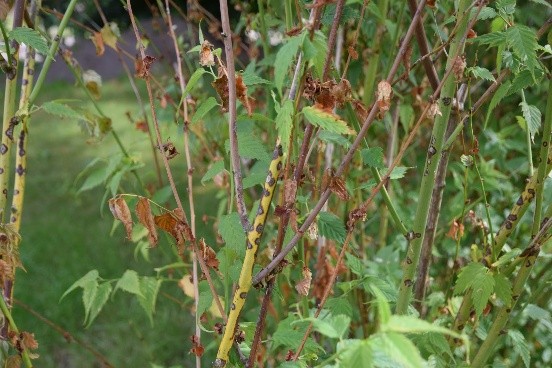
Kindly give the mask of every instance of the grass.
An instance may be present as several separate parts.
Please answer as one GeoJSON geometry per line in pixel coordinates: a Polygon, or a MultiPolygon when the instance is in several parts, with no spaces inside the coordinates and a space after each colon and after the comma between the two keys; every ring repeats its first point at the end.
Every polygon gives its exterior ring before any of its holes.
{"type": "MultiPolygon", "coordinates": [[[[188,352],[190,346],[189,337],[193,332],[193,318],[189,307],[192,303],[173,282],[164,283],[161,292],[176,297],[181,304],[160,295],[154,316],[155,326],[151,324],[135,298],[123,292],[118,292],[88,329],[83,326],[84,316],[80,290],[72,293],[60,302],[60,297],[71,284],[92,269],[97,269],[104,279],[119,278],[126,269],[134,269],[141,275],[155,276],[154,268],[174,261],[170,248],[166,243],[151,252],[151,264],[140,257],[134,258],[134,245],[125,239],[121,226],[110,236],[113,220],[106,207],[100,213],[100,202],[104,192],[99,188],[76,195],[75,177],[95,157],[107,157],[120,151],[109,134],[100,144],[88,145],[76,122],[56,118],[39,112],[33,117],[29,130],[27,185],[21,233],[21,256],[26,271],[18,270],[14,297],[101,352],[116,367],[147,367],[150,361],[163,366],[191,363],[194,359],[188,352]]],[[[14,316],[21,330],[34,332],[39,344],[40,359],[35,364],[41,367],[99,367],[97,360],[78,344],[67,342],[61,335],[26,311],[15,306],[14,316]]],[[[131,152],[141,152],[147,164],[139,172],[147,182],[154,182],[153,167],[149,159],[150,151],[147,136],[130,125],[124,114],[129,111],[138,116],[136,103],[126,81],[111,81],[104,84],[100,105],[131,152]]],[[[84,100],[84,95],[73,86],[60,83],[45,86],[42,96],[49,100],[73,98],[84,100]]],[[[198,212],[198,232],[205,234],[212,233],[212,222],[205,227],[200,220],[205,211],[213,212],[206,202],[212,194],[210,188],[198,186],[196,190],[205,192],[196,197],[198,212]]],[[[179,164],[175,164],[175,174],[184,195],[185,170],[182,165],[183,157],[179,157],[179,164]]],[[[177,132],[172,134],[173,141],[180,137],[177,132]]]]}

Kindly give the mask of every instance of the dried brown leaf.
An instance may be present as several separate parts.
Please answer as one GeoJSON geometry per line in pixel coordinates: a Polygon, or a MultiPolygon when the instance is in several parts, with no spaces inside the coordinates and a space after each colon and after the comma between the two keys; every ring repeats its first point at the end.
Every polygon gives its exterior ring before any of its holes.
{"type": "Polygon", "coordinates": [[[249,116],[251,116],[253,112],[250,99],[247,94],[247,86],[244,84],[242,76],[240,74],[236,74],[236,91],[237,97],[247,110],[249,116]]]}
{"type": "Polygon", "coordinates": [[[345,185],[345,181],[341,178],[340,177],[336,177],[332,175],[329,186],[330,190],[340,198],[341,200],[346,201],[350,199],[350,196],[347,190],[345,185]]]}
{"type": "Polygon", "coordinates": [[[10,7],[8,3],[8,0],[0,0],[0,21],[5,21],[8,13],[9,13],[10,7]]]}
{"type": "Polygon", "coordinates": [[[368,110],[364,104],[360,101],[356,99],[355,98],[352,102],[353,107],[357,115],[357,116],[361,122],[365,121],[368,115],[368,110]]]}
{"type": "Polygon", "coordinates": [[[130,239],[132,234],[132,230],[133,224],[130,210],[124,198],[120,197],[116,197],[109,200],[109,206],[110,210],[114,217],[116,219],[122,222],[125,227],[127,234],[127,238],[130,239]]]}
{"type": "Polygon", "coordinates": [[[295,202],[297,190],[297,183],[295,180],[291,179],[286,179],[284,185],[284,200],[286,204],[291,204],[295,202]]]}
{"type": "Polygon", "coordinates": [[[177,155],[179,154],[179,153],[174,145],[171,141],[167,141],[169,142],[163,144],[161,151],[166,157],[169,160],[173,158],[177,155]]]}
{"type": "Polygon", "coordinates": [[[376,102],[379,109],[379,113],[380,117],[382,116],[390,109],[392,93],[392,88],[390,84],[385,80],[381,80],[378,84],[376,92],[376,102]]]}
{"type": "Polygon", "coordinates": [[[135,123],[135,127],[136,129],[145,133],[148,133],[149,129],[147,123],[144,121],[139,121],[135,123]]]}
{"type": "Polygon", "coordinates": [[[142,58],[138,55],[135,60],[135,71],[136,77],[144,79],[148,77],[150,72],[151,67],[154,62],[156,59],[155,57],[148,55],[147,55],[143,58],[142,58]]]}
{"type": "Polygon", "coordinates": [[[204,259],[205,263],[208,267],[212,268],[217,271],[219,271],[219,261],[216,257],[216,253],[215,252],[211,247],[206,244],[204,239],[202,237],[200,240],[200,256],[204,259]]]}
{"type": "Polygon", "coordinates": [[[25,331],[22,331],[20,335],[21,341],[22,346],[26,349],[33,350],[38,349],[39,345],[34,336],[34,333],[30,333],[25,331]]]}
{"type": "Polygon", "coordinates": [[[229,100],[228,79],[225,70],[221,67],[219,67],[218,76],[216,80],[212,82],[212,85],[221,99],[222,103],[222,109],[224,112],[228,112],[229,100]]]}
{"type": "Polygon", "coordinates": [[[351,57],[353,60],[357,60],[358,58],[358,52],[351,46],[348,47],[348,52],[351,57]]]}
{"type": "Polygon", "coordinates": [[[312,273],[308,267],[304,266],[302,272],[303,279],[298,282],[295,287],[295,288],[300,295],[304,296],[308,296],[309,291],[310,289],[312,278],[312,273]]]}
{"type": "Polygon", "coordinates": [[[430,105],[430,106],[427,113],[428,118],[432,119],[437,116],[442,116],[442,114],[440,110],[439,105],[439,104],[435,102],[430,105]]]}
{"type": "Polygon", "coordinates": [[[135,212],[139,221],[148,231],[148,239],[151,247],[156,247],[158,240],[158,235],[157,231],[151,210],[150,204],[149,200],[143,197],[140,197],[136,206],[135,212]]]}
{"type": "Polygon", "coordinates": [[[463,236],[464,232],[464,227],[463,223],[460,222],[455,219],[451,224],[451,225],[448,232],[447,232],[446,236],[456,241],[457,241],[463,236]]]}
{"type": "Polygon", "coordinates": [[[193,335],[189,338],[192,342],[192,347],[190,351],[190,352],[199,357],[201,357],[202,356],[204,352],[204,348],[201,344],[199,339],[200,338],[195,335],[193,335]]]}
{"type": "Polygon", "coordinates": [[[205,40],[204,41],[201,46],[201,49],[199,55],[199,61],[200,65],[209,67],[215,65],[215,63],[213,51],[213,46],[209,41],[205,40]]]}
{"type": "Polygon", "coordinates": [[[453,72],[455,76],[456,80],[460,80],[463,77],[464,71],[466,67],[466,61],[465,56],[461,55],[460,55],[455,58],[453,65],[453,72]]]}
{"type": "Polygon", "coordinates": [[[97,56],[101,56],[103,55],[105,51],[105,47],[102,35],[102,33],[98,32],[94,32],[92,35],[91,40],[93,43],[95,47],[97,56]]]}
{"type": "Polygon", "coordinates": [[[333,86],[331,92],[335,100],[335,103],[341,108],[346,102],[350,101],[351,97],[351,86],[350,82],[346,79],[342,79],[341,81],[333,86]]]}

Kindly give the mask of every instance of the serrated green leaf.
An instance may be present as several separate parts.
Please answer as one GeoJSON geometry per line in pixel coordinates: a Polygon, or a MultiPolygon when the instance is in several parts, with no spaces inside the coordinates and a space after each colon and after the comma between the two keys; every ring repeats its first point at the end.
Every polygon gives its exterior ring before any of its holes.
{"type": "Polygon", "coordinates": [[[282,89],[282,88],[286,74],[287,74],[292,62],[295,58],[304,39],[306,33],[302,33],[302,34],[289,38],[285,44],[279,49],[275,59],[274,68],[274,82],[277,89],[280,94],[282,89]]]}
{"type": "Polygon", "coordinates": [[[105,182],[107,175],[106,166],[102,165],[95,170],[88,174],[83,184],[76,193],[81,193],[85,191],[90,190],[99,186],[105,182]]]}
{"type": "Polygon", "coordinates": [[[533,138],[535,134],[539,131],[541,124],[541,118],[542,118],[540,110],[536,106],[530,105],[524,102],[521,102],[520,105],[522,109],[523,116],[527,124],[528,129],[531,136],[533,138]]]}
{"type": "Polygon", "coordinates": [[[310,123],[323,129],[332,132],[342,134],[354,134],[353,130],[347,126],[346,122],[342,120],[337,116],[312,106],[306,106],[301,111],[305,117],[310,123]]]}
{"type": "Polygon", "coordinates": [[[517,330],[508,329],[508,337],[511,339],[513,348],[521,357],[523,361],[526,368],[530,368],[530,361],[531,359],[530,354],[530,350],[527,342],[525,338],[521,332],[517,330]]]}
{"type": "Polygon", "coordinates": [[[490,81],[495,81],[495,79],[491,72],[487,69],[482,67],[476,66],[477,67],[472,67],[467,69],[467,72],[472,74],[474,77],[490,81]]]}
{"type": "Polygon", "coordinates": [[[399,110],[399,115],[401,124],[406,132],[408,132],[414,121],[415,116],[413,107],[409,104],[404,103],[400,105],[399,110]]]}
{"type": "Polygon", "coordinates": [[[97,280],[93,280],[83,285],[83,290],[82,299],[85,311],[85,318],[84,323],[87,327],[89,321],[90,313],[93,301],[97,292],[99,284],[97,280]]]}
{"type": "Polygon", "coordinates": [[[501,299],[505,306],[509,306],[512,300],[512,285],[510,281],[502,274],[494,274],[495,285],[494,290],[498,298],[501,299]]]}
{"type": "Polygon", "coordinates": [[[213,300],[213,298],[212,294],[210,290],[200,292],[199,298],[199,301],[197,309],[197,315],[201,316],[205,311],[209,309],[212,304],[213,300]]]}
{"type": "Polygon", "coordinates": [[[393,169],[389,177],[389,179],[394,180],[403,178],[406,173],[410,167],[396,166],[398,167],[393,168],[393,169]]]}
{"type": "Polygon", "coordinates": [[[353,312],[352,306],[349,301],[345,298],[341,297],[328,298],[325,304],[324,308],[328,310],[331,314],[336,315],[342,314],[352,318],[353,312]]]}
{"type": "Polygon", "coordinates": [[[336,133],[331,132],[327,131],[320,131],[318,138],[322,141],[326,142],[327,143],[333,143],[347,149],[349,148],[351,144],[349,140],[348,140],[344,137],[336,133]]]}
{"type": "Polygon", "coordinates": [[[221,236],[225,242],[225,246],[235,250],[238,255],[244,253],[246,238],[246,236],[241,225],[239,215],[235,212],[232,213],[227,215],[222,216],[219,222],[218,231],[221,236]]]}
{"type": "Polygon", "coordinates": [[[301,321],[308,321],[312,323],[314,329],[323,335],[331,338],[338,339],[342,338],[346,331],[348,330],[351,319],[344,315],[339,315],[335,316],[329,315],[324,318],[314,318],[314,317],[302,319],[301,321]]]}
{"type": "Polygon", "coordinates": [[[380,326],[387,325],[391,317],[391,311],[388,300],[385,295],[378,287],[373,284],[369,285],[369,287],[371,292],[376,298],[378,317],[378,321],[380,326]]]}
{"type": "Polygon", "coordinates": [[[196,69],[187,82],[186,87],[183,94],[185,96],[189,94],[191,90],[192,90],[203,75],[204,74],[208,72],[205,69],[201,68],[197,69],[196,69]]]}
{"type": "Polygon", "coordinates": [[[214,107],[218,105],[219,105],[217,101],[214,97],[210,96],[207,100],[201,102],[198,107],[195,113],[192,117],[191,122],[193,124],[197,122],[201,119],[214,107]]]}
{"type": "Polygon", "coordinates": [[[473,285],[474,281],[477,276],[482,274],[486,274],[487,270],[485,266],[478,262],[473,262],[462,268],[458,276],[454,290],[455,296],[464,292],[473,285]]]}
{"type": "Polygon", "coordinates": [[[346,253],[346,264],[349,269],[355,274],[359,276],[361,276],[365,274],[365,268],[361,260],[353,255],[349,253],[346,253]]]}
{"type": "Polygon", "coordinates": [[[339,367],[372,368],[374,367],[373,357],[373,353],[371,345],[369,340],[360,340],[356,339],[354,340],[350,340],[339,356],[339,367]]]}
{"type": "Polygon", "coordinates": [[[523,313],[526,315],[530,318],[536,321],[550,321],[551,317],[550,312],[537,306],[533,304],[529,304],[524,308],[523,313]]]}
{"type": "Polygon", "coordinates": [[[79,287],[83,288],[88,284],[90,284],[96,282],[99,278],[99,274],[97,270],[91,270],[86,274],[78,280],[73,283],[64,293],[61,297],[60,301],[67,295],[74,290],[79,287]]]}
{"type": "Polygon", "coordinates": [[[221,160],[220,161],[216,161],[207,171],[202,178],[201,181],[202,184],[205,185],[205,183],[211,180],[218,174],[222,171],[224,170],[224,162],[225,161],[221,160]]]}
{"type": "MultiPolygon", "coordinates": [[[[395,363],[394,366],[408,368],[420,368],[424,367],[424,361],[421,356],[419,351],[413,343],[405,336],[401,334],[392,332],[385,333],[379,333],[374,336],[372,346],[380,352],[386,355],[386,361],[390,360],[395,363]]],[[[375,366],[379,366],[376,358],[375,366]]]]}
{"type": "Polygon", "coordinates": [[[115,293],[119,289],[123,290],[129,293],[137,295],[141,295],[140,284],[139,277],[136,271],[132,270],[126,270],[122,277],[118,281],[115,287],[115,293]]]}
{"type": "Polygon", "coordinates": [[[493,110],[508,93],[509,89],[510,89],[511,83],[510,81],[507,81],[499,87],[493,96],[489,104],[485,121],[485,129],[486,127],[489,119],[493,110]]]}
{"type": "Polygon", "coordinates": [[[141,295],[137,295],[137,298],[140,304],[146,313],[149,319],[152,326],[154,322],[153,315],[155,308],[158,292],[161,284],[161,280],[159,280],[154,277],[140,277],[140,289],[141,295]]]}
{"type": "Polygon", "coordinates": [[[369,167],[373,167],[378,169],[382,169],[388,167],[385,165],[384,158],[383,149],[380,147],[371,147],[373,148],[361,149],[361,156],[364,164],[369,167]]]}
{"type": "Polygon", "coordinates": [[[112,286],[109,282],[105,282],[98,286],[94,294],[90,304],[89,311],[89,316],[87,326],[88,328],[94,320],[102,309],[107,301],[112,290],[112,286]]]}
{"type": "Polygon", "coordinates": [[[246,86],[249,86],[259,84],[272,84],[272,82],[268,80],[262,78],[252,72],[248,71],[245,71],[241,74],[243,82],[246,86]]]}
{"type": "Polygon", "coordinates": [[[342,243],[345,241],[346,231],[343,221],[333,214],[329,212],[320,212],[318,216],[317,224],[319,231],[319,235],[338,242],[338,243],[342,243]]]}
{"type": "Polygon", "coordinates": [[[410,316],[398,315],[392,315],[386,325],[382,327],[382,331],[391,331],[399,333],[412,333],[416,334],[432,332],[451,336],[457,338],[462,338],[462,336],[446,328],[439,326],[418,318],[410,316]]]}
{"type": "Polygon", "coordinates": [[[41,34],[33,29],[25,27],[18,27],[10,31],[8,37],[15,40],[19,43],[23,43],[35,49],[39,53],[44,55],[48,55],[49,51],[48,45],[46,41],[41,34]]]}
{"type": "MultiPolygon", "coordinates": [[[[238,132],[238,151],[240,156],[242,157],[260,160],[263,161],[271,161],[271,156],[266,150],[266,148],[262,141],[250,131],[244,132],[238,132]]],[[[225,143],[226,152],[230,152],[230,144],[228,139],[225,143]]]]}
{"type": "MultiPolygon", "coordinates": [[[[477,19],[480,20],[494,19],[497,15],[496,11],[492,8],[487,6],[484,6],[480,11],[477,19]]],[[[479,10],[475,6],[472,10],[472,17],[479,10]]]]}
{"type": "MultiPolygon", "coordinates": [[[[291,315],[280,321],[276,330],[272,336],[272,341],[271,350],[273,351],[282,346],[288,349],[297,349],[297,341],[301,341],[306,330],[307,324],[296,325],[297,318],[291,315]]],[[[322,352],[323,350],[320,346],[309,337],[305,345],[305,352],[322,352]]]]}
{"type": "Polygon", "coordinates": [[[304,38],[303,48],[304,52],[304,56],[306,60],[313,64],[317,77],[321,77],[323,73],[323,69],[326,55],[327,55],[327,40],[325,34],[319,31],[316,31],[312,42],[308,36],[304,38]]]}
{"type": "Polygon", "coordinates": [[[538,66],[538,62],[536,52],[538,45],[535,31],[528,27],[520,24],[517,24],[509,28],[504,32],[509,45],[511,46],[514,53],[519,59],[523,61],[531,72],[538,66]]]}
{"type": "Polygon", "coordinates": [[[495,281],[491,273],[487,272],[483,273],[480,273],[476,275],[471,286],[472,290],[472,299],[476,313],[478,316],[482,313],[486,306],[493,292],[495,284],[495,281]]]}
{"type": "Polygon", "coordinates": [[[526,69],[519,72],[514,78],[508,91],[508,95],[516,93],[520,91],[536,84],[536,80],[532,74],[529,70],[526,69]]]}
{"type": "Polygon", "coordinates": [[[283,152],[289,152],[289,146],[293,123],[294,107],[293,101],[287,99],[281,106],[276,118],[275,123],[283,150],[283,152]]]}
{"type": "Polygon", "coordinates": [[[63,117],[86,120],[84,116],[73,109],[67,105],[59,102],[54,101],[45,102],[41,107],[44,111],[50,114],[58,116],[63,118],[63,117]]]}

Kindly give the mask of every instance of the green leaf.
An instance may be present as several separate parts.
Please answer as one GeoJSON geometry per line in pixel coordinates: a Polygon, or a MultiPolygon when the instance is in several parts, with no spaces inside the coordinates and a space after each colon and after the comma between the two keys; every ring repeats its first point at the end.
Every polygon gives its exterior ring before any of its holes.
{"type": "Polygon", "coordinates": [[[282,88],[286,74],[287,74],[292,62],[295,58],[299,49],[303,42],[306,33],[302,33],[302,34],[292,37],[279,49],[275,59],[274,68],[274,82],[277,89],[280,94],[282,89],[282,88]]]}
{"type": "Polygon", "coordinates": [[[275,120],[276,129],[277,129],[281,144],[282,144],[283,152],[289,152],[289,146],[293,123],[294,107],[293,101],[286,99],[284,103],[282,104],[275,120]]]}
{"type": "Polygon", "coordinates": [[[50,114],[58,116],[63,118],[63,117],[86,120],[84,116],[73,109],[67,105],[59,102],[54,101],[45,102],[41,107],[44,111],[50,114]]]}
{"type": "Polygon", "coordinates": [[[29,46],[33,48],[41,54],[45,55],[49,55],[49,50],[47,42],[41,34],[33,29],[25,27],[19,27],[15,28],[9,32],[9,38],[15,40],[19,43],[24,43],[29,46]]]}
{"type": "Polygon", "coordinates": [[[350,303],[346,298],[342,297],[335,297],[327,299],[326,304],[325,302],[324,308],[328,310],[331,314],[336,315],[342,314],[349,317],[353,317],[353,311],[352,307],[350,303]]]}
{"type": "Polygon", "coordinates": [[[551,317],[550,312],[537,306],[533,304],[529,304],[524,308],[523,313],[525,314],[532,319],[536,321],[542,321],[540,320],[550,321],[551,317]]]}
{"type": "Polygon", "coordinates": [[[400,179],[403,178],[409,168],[409,167],[398,166],[394,168],[393,169],[389,177],[392,180],[400,179]]]}
{"type": "Polygon", "coordinates": [[[140,284],[139,277],[136,271],[132,270],[126,270],[122,277],[118,281],[115,287],[115,293],[119,289],[123,290],[129,293],[137,295],[141,295],[140,284]]]}
{"type": "Polygon", "coordinates": [[[344,137],[336,133],[331,132],[327,131],[320,131],[318,138],[322,141],[326,142],[327,143],[333,143],[338,145],[346,149],[348,149],[349,148],[351,144],[349,140],[348,140],[344,137]]]}
{"type": "Polygon", "coordinates": [[[256,74],[252,72],[249,71],[245,71],[241,74],[243,82],[246,86],[249,86],[259,84],[272,84],[272,82],[268,80],[264,79],[260,77],[256,74]]]}
{"type": "MultiPolygon", "coordinates": [[[[497,15],[496,11],[492,8],[490,7],[484,6],[479,13],[477,20],[486,20],[495,18],[497,15]]],[[[474,15],[479,10],[475,6],[472,10],[472,15],[474,15]]]]}
{"type": "Polygon", "coordinates": [[[473,262],[462,268],[458,276],[454,290],[455,296],[464,292],[473,285],[474,281],[478,275],[486,274],[487,270],[485,266],[478,262],[473,262]]]}
{"type": "Polygon", "coordinates": [[[487,125],[487,124],[493,110],[508,93],[509,88],[510,90],[511,82],[507,81],[498,88],[491,100],[488,107],[485,122],[485,129],[487,125]]]}
{"type": "Polygon", "coordinates": [[[201,102],[191,120],[192,125],[193,124],[197,122],[201,119],[214,107],[218,105],[219,105],[217,101],[214,97],[210,96],[207,100],[201,102]]]}
{"type": "Polygon", "coordinates": [[[512,300],[512,285],[508,278],[502,274],[495,274],[494,276],[495,286],[494,290],[498,298],[501,299],[505,306],[509,306],[512,300]]]}
{"type": "Polygon", "coordinates": [[[246,236],[241,225],[239,215],[235,212],[230,213],[232,214],[225,215],[221,217],[218,227],[218,231],[221,236],[225,242],[225,246],[235,250],[237,254],[242,254],[245,248],[246,236]]]}
{"type": "Polygon", "coordinates": [[[522,333],[518,330],[508,329],[508,337],[511,339],[513,348],[521,357],[523,361],[526,368],[530,368],[530,359],[531,361],[530,353],[530,349],[526,340],[522,333]]]}
{"type": "Polygon", "coordinates": [[[534,85],[537,83],[535,78],[530,71],[525,69],[519,72],[514,78],[508,91],[508,95],[515,93],[534,85]]]}
{"type": "Polygon", "coordinates": [[[323,73],[323,69],[325,60],[327,53],[327,40],[325,34],[319,31],[316,31],[312,42],[309,37],[305,37],[303,45],[304,55],[305,59],[311,63],[312,63],[317,76],[321,77],[323,73]]]}
{"type": "Polygon", "coordinates": [[[137,295],[137,299],[149,318],[151,324],[153,327],[153,315],[155,308],[157,297],[158,292],[162,281],[154,277],[140,277],[140,289],[141,295],[137,295]]]}
{"type": "Polygon", "coordinates": [[[541,112],[536,106],[530,105],[524,102],[521,102],[520,105],[522,109],[523,116],[527,123],[528,128],[531,136],[533,138],[535,134],[539,131],[541,124],[541,112]]]}
{"type": "Polygon", "coordinates": [[[312,317],[303,319],[297,322],[308,321],[312,323],[314,329],[323,335],[335,339],[341,339],[348,329],[350,324],[351,320],[350,318],[344,315],[339,315],[335,316],[329,315],[324,318],[316,318],[312,317]]]}
{"type": "Polygon", "coordinates": [[[486,272],[477,274],[473,281],[471,288],[473,289],[472,295],[472,299],[477,316],[481,314],[486,306],[489,299],[492,294],[494,289],[495,283],[494,279],[491,273],[486,272]]]}
{"type": "Polygon", "coordinates": [[[346,230],[343,221],[333,214],[329,212],[320,212],[318,216],[317,224],[319,231],[319,235],[338,242],[339,243],[344,243],[346,235],[346,230]]]}
{"type": "Polygon", "coordinates": [[[520,60],[524,61],[526,65],[531,73],[538,66],[538,62],[536,52],[538,45],[535,31],[528,27],[520,24],[517,24],[509,28],[504,32],[509,45],[511,46],[514,53],[520,60]]]}
{"type": "Polygon", "coordinates": [[[349,340],[349,342],[344,349],[343,349],[339,359],[340,363],[338,367],[372,368],[374,367],[373,357],[373,353],[371,345],[369,340],[362,340],[357,339],[353,340],[349,340]]]}
{"type": "Polygon", "coordinates": [[[60,301],[67,295],[74,290],[79,287],[83,288],[90,284],[96,283],[99,278],[99,274],[97,270],[91,270],[86,274],[78,280],[71,285],[64,293],[60,299],[60,301]]]}
{"type": "Polygon", "coordinates": [[[312,106],[306,106],[301,111],[304,115],[307,120],[312,124],[321,128],[328,131],[341,134],[353,134],[356,132],[347,126],[346,122],[342,120],[337,116],[312,106]]]}
{"type": "Polygon", "coordinates": [[[83,292],[82,299],[85,311],[85,318],[84,323],[87,327],[90,324],[86,322],[89,320],[90,313],[94,299],[98,289],[99,284],[97,280],[94,280],[90,282],[83,285],[83,292]]]}
{"type": "MultiPolygon", "coordinates": [[[[239,155],[243,157],[248,158],[255,159],[263,161],[271,161],[271,156],[266,150],[266,148],[262,141],[250,131],[245,132],[238,132],[238,147],[239,155]]],[[[225,147],[228,153],[230,150],[230,145],[228,139],[225,143],[225,147]]]]}
{"type": "Polygon", "coordinates": [[[387,167],[384,162],[383,148],[379,147],[372,147],[374,148],[361,149],[361,156],[364,164],[370,167],[374,167],[378,169],[382,169],[387,167]]]}
{"type": "Polygon", "coordinates": [[[355,274],[359,276],[363,276],[366,273],[365,268],[361,260],[353,255],[349,253],[345,253],[346,259],[346,264],[349,269],[355,274]]]}
{"type": "MultiPolygon", "coordinates": [[[[273,351],[282,346],[288,349],[297,349],[297,342],[302,339],[308,325],[304,324],[298,325],[296,321],[297,319],[294,315],[289,315],[288,317],[278,323],[277,328],[272,337],[271,351],[273,351]]],[[[324,350],[309,337],[305,345],[305,352],[320,352],[324,350]]]]}
{"type": "Polygon", "coordinates": [[[221,160],[220,161],[216,161],[207,171],[202,178],[201,181],[202,184],[205,185],[205,183],[211,180],[218,174],[222,171],[224,170],[224,162],[225,161],[221,160]]]}
{"type": "Polygon", "coordinates": [[[79,189],[77,193],[81,193],[85,191],[90,190],[99,186],[104,183],[108,175],[105,166],[101,166],[95,170],[90,173],[86,178],[83,184],[79,189]]]}
{"type": "Polygon", "coordinates": [[[409,104],[404,104],[404,103],[400,105],[399,109],[399,113],[400,121],[405,131],[408,132],[414,121],[415,116],[413,107],[409,104]]]}
{"type": "Polygon", "coordinates": [[[199,299],[199,301],[197,309],[197,315],[200,316],[207,310],[209,309],[212,304],[213,300],[213,298],[212,294],[210,290],[207,290],[200,292],[199,299]]]}
{"type": "Polygon", "coordinates": [[[194,72],[190,77],[186,85],[186,87],[183,94],[184,96],[188,95],[193,88],[204,74],[208,72],[204,69],[202,68],[198,68],[194,72]]]}
{"type": "Polygon", "coordinates": [[[545,0],[530,0],[533,2],[538,4],[543,5],[549,8],[552,8],[552,5],[548,2],[545,0]]]}
{"type": "Polygon", "coordinates": [[[472,74],[475,78],[478,78],[494,82],[495,80],[494,76],[492,74],[488,69],[477,66],[476,67],[472,67],[467,69],[467,72],[472,74]]]}
{"type": "Polygon", "coordinates": [[[372,283],[369,287],[372,294],[376,296],[376,300],[378,313],[378,321],[381,326],[387,325],[391,317],[391,310],[387,299],[385,295],[378,287],[373,284],[372,283]]]}
{"type": "MultiPolygon", "coordinates": [[[[424,362],[416,346],[405,336],[398,333],[391,332],[375,334],[373,340],[372,345],[374,349],[386,355],[386,360],[391,360],[395,366],[407,368],[420,368],[424,367],[424,362]]],[[[376,359],[375,365],[379,366],[376,359]]]]}
{"type": "Polygon", "coordinates": [[[500,267],[507,264],[513,259],[517,257],[523,251],[519,248],[515,248],[501,256],[496,262],[492,264],[492,267],[500,267]]]}
{"type": "Polygon", "coordinates": [[[457,338],[462,338],[462,336],[446,328],[439,326],[418,318],[410,316],[398,315],[392,315],[389,320],[389,322],[382,327],[382,331],[391,331],[399,333],[409,333],[418,334],[432,332],[451,336],[457,338]]]}
{"type": "Polygon", "coordinates": [[[89,327],[93,321],[97,316],[107,301],[112,290],[112,286],[109,282],[105,282],[100,285],[96,289],[90,304],[89,309],[89,315],[87,327],[89,327]]]}

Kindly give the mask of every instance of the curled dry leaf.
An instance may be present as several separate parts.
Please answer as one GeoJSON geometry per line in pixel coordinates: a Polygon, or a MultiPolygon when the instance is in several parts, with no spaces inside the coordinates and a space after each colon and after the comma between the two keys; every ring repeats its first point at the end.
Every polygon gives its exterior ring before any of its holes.
{"type": "Polygon", "coordinates": [[[135,127],[136,129],[145,133],[148,133],[149,129],[149,128],[146,122],[142,120],[135,123],[135,127]]]}
{"type": "Polygon", "coordinates": [[[427,113],[428,118],[432,119],[436,117],[437,116],[442,116],[442,114],[440,110],[439,105],[437,102],[433,102],[430,106],[427,113]]]}
{"type": "Polygon", "coordinates": [[[251,102],[250,99],[247,94],[247,86],[244,84],[242,76],[240,74],[236,74],[236,91],[237,97],[247,110],[249,116],[251,116],[253,111],[252,110],[251,102]]]}
{"type": "Polygon", "coordinates": [[[356,99],[355,99],[351,101],[357,116],[361,122],[365,121],[368,115],[368,110],[364,104],[360,101],[356,99]]]}
{"type": "Polygon", "coordinates": [[[331,92],[336,101],[337,106],[341,107],[347,102],[351,100],[351,86],[350,82],[346,79],[342,79],[341,81],[333,86],[331,92]]]}
{"type": "Polygon", "coordinates": [[[156,59],[155,57],[148,55],[147,55],[143,58],[142,58],[138,55],[135,60],[135,71],[136,77],[144,79],[148,77],[149,75],[150,70],[153,63],[156,59]]]}
{"type": "Polygon", "coordinates": [[[350,196],[345,186],[345,182],[342,178],[334,176],[332,176],[330,182],[330,190],[340,198],[341,200],[346,201],[350,199],[350,196]]]}
{"type": "Polygon", "coordinates": [[[466,65],[466,60],[464,55],[460,55],[455,58],[453,65],[453,72],[455,76],[456,80],[460,80],[463,76],[466,65]]]}
{"type": "Polygon", "coordinates": [[[131,238],[133,222],[132,221],[131,213],[127,204],[123,197],[117,197],[111,199],[108,201],[110,210],[114,217],[116,219],[122,222],[125,227],[127,234],[127,238],[129,239],[131,238]]]}
{"type": "Polygon", "coordinates": [[[213,46],[209,41],[205,40],[202,44],[199,56],[199,61],[200,65],[209,67],[215,65],[215,63],[213,51],[213,46]]]}
{"type": "Polygon", "coordinates": [[[284,185],[284,200],[286,204],[291,204],[295,202],[296,195],[297,189],[297,183],[295,180],[291,179],[286,179],[284,185]]]}
{"type": "Polygon", "coordinates": [[[34,333],[30,333],[25,331],[22,331],[20,335],[21,341],[22,344],[25,349],[33,350],[38,349],[39,345],[34,336],[34,333]]]}
{"type": "Polygon", "coordinates": [[[193,239],[193,235],[190,228],[183,219],[185,218],[178,208],[171,212],[167,212],[163,214],[158,216],[154,216],[154,221],[157,227],[173,236],[179,246],[183,246],[185,240],[192,241],[193,239]]]}
{"type": "Polygon", "coordinates": [[[313,221],[307,230],[307,235],[310,240],[317,240],[318,238],[319,233],[318,232],[318,227],[315,221],[314,223],[313,221]]]}
{"type": "Polygon", "coordinates": [[[190,338],[190,339],[192,343],[192,347],[190,351],[190,352],[199,357],[201,357],[202,356],[204,352],[204,348],[201,344],[198,336],[194,335],[193,334],[190,338]]]}
{"type": "Polygon", "coordinates": [[[228,112],[229,100],[228,79],[226,74],[226,70],[221,66],[219,66],[218,71],[218,78],[211,83],[214,88],[221,99],[222,103],[222,108],[223,112],[228,112]]]}
{"type": "Polygon", "coordinates": [[[454,219],[448,232],[446,236],[456,241],[457,241],[463,236],[464,232],[464,227],[463,223],[460,222],[455,219],[454,219]]]}
{"type": "Polygon", "coordinates": [[[208,267],[212,268],[218,272],[219,270],[219,261],[216,257],[216,253],[215,252],[211,247],[206,244],[204,239],[202,237],[200,240],[200,256],[204,259],[205,263],[208,267]]]}
{"type": "Polygon", "coordinates": [[[311,284],[312,278],[312,273],[308,267],[304,266],[302,272],[303,279],[299,281],[295,287],[295,288],[299,294],[303,296],[307,296],[309,292],[311,284]]]}
{"type": "Polygon", "coordinates": [[[101,56],[103,55],[105,51],[105,47],[102,35],[100,32],[94,32],[91,37],[91,41],[92,41],[95,47],[97,56],[101,56]]]}
{"type": "Polygon", "coordinates": [[[158,240],[158,235],[157,231],[151,210],[150,204],[149,200],[143,197],[140,197],[136,206],[135,212],[139,221],[148,231],[148,239],[151,247],[156,247],[158,240]]]}
{"type": "Polygon", "coordinates": [[[358,58],[358,52],[351,46],[348,47],[348,52],[351,57],[353,60],[357,60],[358,58]]]}
{"type": "Polygon", "coordinates": [[[478,37],[477,36],[477,33],[472,29],[470,29],[467,34],[467,38],[469,39],[478,37]]]}
{"type": "Polygon", "coordinates": [[[180,153],[176,150],[176,148],[172,142],[168,141],[168,142],[163,144],[161,151],[163,152],[166,157],[169,160],[173,158],[180,153]]]}
{"type": "Polygon", "coordinates": [[[378,106],[379,110],[380,118],[390,109],[392,93],[392,88],[390,84],[385,80],[381,80],[378,84],[376,92],[376,102],[378,106]]]}

